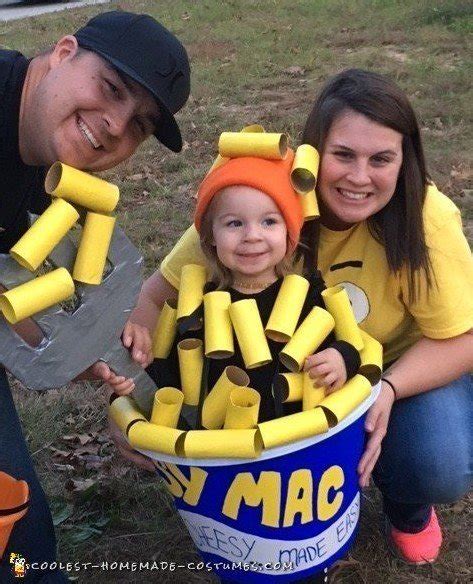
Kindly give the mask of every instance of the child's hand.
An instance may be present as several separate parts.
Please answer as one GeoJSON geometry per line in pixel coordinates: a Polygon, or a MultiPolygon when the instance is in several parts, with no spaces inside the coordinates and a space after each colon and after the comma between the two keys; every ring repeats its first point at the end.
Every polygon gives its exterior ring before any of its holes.
{"type": "Polygon", "coordinates": [[[106,383],[115,394],[122,396],[130,394],[135,387],[133,379],[122,376],[118,376],[111,370],[109,370],[109,374],[106,383]]]}
{"type": "Polygon", "coordinates": [[[308,372],[310,377],[314,380],[315,384],[326,388],[327,395],[341,388],[345,383],[347,379],[346,367],[342,356],[339,351],[333,348],[328,348],[306,358],[304,366],[304,371],[308,372]]]}
{"type": "Polygon", "coordinates": [[[129,349],[133,360],[143,366],[143,368],[147,367],[153,360],[152,345],[151,335],[149,329],[144,326],[134,323],[128,320],[124,328],[122,335],[122,341],[124,346],[129,349]]]}
{"type": "MultiPolygon", "coordinates": [[[[153,361],[152,346],[152,342],[150,332],[146,327],[134,323],[129,320],[126,324],[122,336],[122,341],[125,347],[130,349],[131,356],[134,360],[145,368],[153,361]]],[[[100,379],[108,384],[112,391],[118,395],[128,395],[135,387],[133,380],[122,376],[116,375],[105,362],[98,361],[94,364],[85,372],[78,377],[78,379],[85,378],[100,379]]]]}

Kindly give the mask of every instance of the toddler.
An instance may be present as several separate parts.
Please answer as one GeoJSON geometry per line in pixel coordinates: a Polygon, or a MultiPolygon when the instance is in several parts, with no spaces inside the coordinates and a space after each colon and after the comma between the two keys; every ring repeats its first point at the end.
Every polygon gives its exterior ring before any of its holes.
{"type": "MultiPolygon", "coordinates": [[[[264,327],[267,322],[285,275],[293,271],[294,258],[304,220],[300,200],[291,183],[290,176],[294,154],[290,149],[283,160],[272,160],[255,157],[234,158],[211,171],[200,185],[194,221],[211,275],[205,291],[229,290],[232,302],[250,298],[255,298],[264,327]]],[[[324,386],[328,394],[340,388],[357,372],[360,362],[358,351],[346,341],[336,341],[332,333],[325,340],[315,354],[307,358],[305,366],[316,386],[324,386]]],[[[259,422],[271,419],[278,415],[292,413],[301,406],[288,404],[278,411],[272,392],[272,386],[275,375],[287,371],[278,359],[284,344],[268,339],[273,362],[246,372],[250,378],[249,386],[261,394],[259,422]]],[[[177,351],[177,343],[185,338],[203,338],[203,331],[192,330],[178,335],[168,359],[155,359],[147,370],[159,387],[169,386],[180,387],[177,351]]],[[[319,272],[314,269],[307,276],[311,284],[299,320],[299,325],[314,306],[325,307],[320,293],[325,287],[319,272]]],[[[243,359],[236,341],[234,356],[224,359],[209,359],[208,388],[211,389],[227,365],[233,365],[245,369],[243,359]]],[[[152,346],[149,339],[143,340],[143,327],[129,323],[126,333],[130,340],[128,345],[143,352],[143,348],[152,346]]],[[[133,381],[112,374],[109,383],[116,393],[125,394],[133,389],[133,381]]],[[[149,362],[153,358],[149,353],[144,360],[149,362]]],[[[152,297],[140,301],[153,302],[152,297]]]]}

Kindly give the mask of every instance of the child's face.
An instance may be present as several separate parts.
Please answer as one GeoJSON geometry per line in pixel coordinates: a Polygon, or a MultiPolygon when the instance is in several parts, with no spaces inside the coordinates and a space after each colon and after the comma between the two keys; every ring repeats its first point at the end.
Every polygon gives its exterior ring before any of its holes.
{"type": "Polygon", "coordinates": [[[274,201],[263,192],[248,186],[238,185],[225,188],[216,197],[213,211],[212,226],[214,243],[219,259],[232,273],[236,280],[241,278],[246,282],[250,281],[266,283],[275,279],[275,266],[285,257],[287,248],[287,228],[283,217],[274,201]]]}

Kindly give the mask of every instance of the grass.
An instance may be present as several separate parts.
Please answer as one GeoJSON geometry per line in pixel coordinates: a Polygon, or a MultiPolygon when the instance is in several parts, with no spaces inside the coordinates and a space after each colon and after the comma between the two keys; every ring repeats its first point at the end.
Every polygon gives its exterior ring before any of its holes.
{"type": "MultiPolygon", "coordinates": [[[[121,1],[110,5],[154,15],[181,37],[192,59],[193,81],[191,100],[179,117],[186,142],[181,155],[170,154],[153,141],[146,142],[133,159],[104,175],[121,186],[120,222],[145,257],[147,273],[153,271],[190,221],[194,192],[214,157],[218,132],[260,122],[268,129],[288,132],[296,143],[318,88],[330,75],[347,67],[371,68],[394,77],[411,98],[421,121],[431,177],[461,208],[467,233],[473,236],[473,199],[471,166],[468,155],[471,150],[472,69],[469,48],[473,26],[471,3],[458,0],[431,1],[423,0],[243,0],[186,2],[121,1]]],[[[196,552],[165,491],[155,478],[124,463],[116,454],[105,432],[105,402],[102,391],[89,384],[72,384],[67,388],[39,395],[16,386],[15,397],[40,477],[51,499],[59,538],[60,556],[64,562],[158,561],[184,563],[197,560],[196,552]]],[[[360,537],[352,552],[333,572],[334,583],[458,583],[471,581],[471,500],[467,497],[454,505],[439,508],[445,531],[444,551],[438,563],[432,566],[411,569],[390,556],[382,538],[379,494],[372,488],[365,495],[360,537]]],[[[0,24],[0,45],[31,55],[51,45],[56,39],[82,25],[93,14],[108,9],[108,5],[66,11],[29,20],[0,24]]],[[[214,582],[212,574],[180,569],[173,572],[90,571],[70,572],[77,582],[214,582]]]]}

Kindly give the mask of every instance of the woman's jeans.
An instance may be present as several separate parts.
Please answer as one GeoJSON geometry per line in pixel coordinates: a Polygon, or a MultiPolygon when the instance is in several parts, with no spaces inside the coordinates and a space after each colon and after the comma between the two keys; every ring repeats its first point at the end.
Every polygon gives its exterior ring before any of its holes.
{"type": "Polygon", "coordinates": [[[56,543],[51,515],[46,498],[36,475],[30,455],[25,442],[16,410],[13,402],[10,389],[4,369],[0,367],[0,470],[9,474],[17,479],[23,479],[28,483],[30,492],[30,502],[26,515],[15,524],[2,559],[0,563],[0,584],[6,584],[21,581],[27,584],[56,584],[68,582],[63,574],[55,570],[27,569],[25,577],[20,579],[14,577],[10,561],[10,553],[20,554],[28,565],[46,563],[50,564],[56,560],[56,543]]]}
{"type": "Polygon", "coordinates": [[[382,451],[373,473],[374,481],[383,494],[384,510],[391,524],[401,531],[413,533],[421,531],[429,521],[431,505],[438,503],[450,503],[462,497],[471,487],[473,460],[473,384],[471,375],[464,376],[440,388],[395,402],[392,411],[387,433],[382,444],[382,451]]]}

